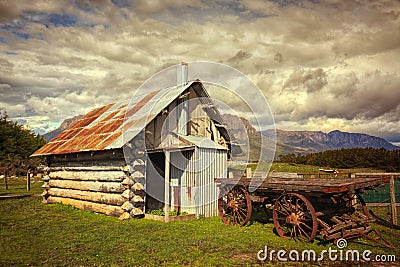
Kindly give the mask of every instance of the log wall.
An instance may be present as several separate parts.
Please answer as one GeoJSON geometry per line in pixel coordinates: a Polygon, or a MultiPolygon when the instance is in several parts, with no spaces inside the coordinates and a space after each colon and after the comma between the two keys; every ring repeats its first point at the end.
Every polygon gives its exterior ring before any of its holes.
{"type": "Polygon", "coordinates": [[[81,209],[88,210],[109,215],[118,216],[122,219],[127,219],[135,217],[142,217],[144,214],[144,207],[145,195],[144,191],[145,167],[145,154],[142,146],[145,144],[139,140],[132,140],[124,149],[86,153],[88,152],[63,155],[48,156],[47,161],[48,165],[47,174],[44,178],[45,182],[43,186],[44,190],[42,194],[43,199],[43,203],[57,203],[68,204],[81,209]]]}

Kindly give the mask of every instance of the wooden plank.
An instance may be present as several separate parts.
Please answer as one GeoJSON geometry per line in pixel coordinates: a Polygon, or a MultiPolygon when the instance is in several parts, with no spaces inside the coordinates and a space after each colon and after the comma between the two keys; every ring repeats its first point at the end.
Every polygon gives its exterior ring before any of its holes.
{"type": "Polygon", "coordinates": [[[30,175],[30,170],[28,170],[27,175],[27,191],[30,191],[30,183],[31,183],[30,179],[31,173],[30,175]]]}
{"type": "MultiPolygon", "coordinates": [[[[367,203],[365,204],[369,207],[386,207],[391,205],[391,203],[367,203]]],[[[396,207],[400,207],[400,203],[396,203],[396,207]]]]}
{"type": "Polygon", "coordinates": [[[386,177],[390,177],[394,176],[396,178],[400,177],[400,173],[356,173],[354,174],[356,178],[360,177],[361,178],[371,178],[386,176],[386,177]]]}
{"type": "Polygon", "coordinates": [[[164,205],[165,222],[169,222],[170,202],[170,157],[171,159],[170,151],[166,151],[165,154],[165,176],[164,181],[165,179],[164,190],[164,205]]]}
{"type": "Polygon", "coordinates": [[[330,235],[328,235],[324,238],[327,240],[338,239],[342,236],[342,233],[340,232],[330,235]]]}
{"type": "Polygon", "coordinates": [[[88,181],[84,181],[62,180],[58,180],[50,179],[49,184],[50,188],[54,187],[58,188],[73,189],[87,191],[101,192],[116,193],[121,193],[125,190],[124,186],[120,183],[114,182],[106,182],[88,181]]]}
{"type": "Polygon", "coordinates": [[[98,171],[92,171],[72,170],[65,170],[54,171],[50,172],[49,176],[53,179],[71,180],[86,181],[101,181],[120,182],[124,180],[127,176],[122,170],[110,171],[106,170],[98,171]]]}
{"type": "Polygon", "coordinates": [[[59,167],[48,167],[46,170],[51,172],[56,171],[125,171],[130,169],[126,166],[74,166],[71,167],[67,166],[63,166],[59,167]]]}
{"type": "Polygon", "coordinates": [[[250,168],[246,168],[246,178],[252,178],[252,169],[250,168]]]}
{"type": "Polygon", "coordinates": [[[51,196],[69,198],[100,203],[105,204],[121,206],[126,200],[120,193],[110,193],[96,192],[77,190],[70,189],[54,188],[50,188],[47,193],[51,196]]]}
{"type": "Polygon", "coordinates": [[[250,178],[216,178],[215,182],[220,184],[220,186],[231,185],[241,185],[248,187],[252,181],[261,183],[259,189],[269,189],[273,190],[278,189],[284,190],[299,191],[321,192],[330,193],[339,193],[356,190],[364,188],[374,188],[372,187],[383,185],[388,182],[387,177],[371,178],[350,178],[352,179],[345,178],[341,179],[329,178],[314,179],[306,178],[296,179],[298,178],[270,178],[268,177],[264,180],[262,179],[258,181],[250,178]]]}
{"type": "Polygon", "coordinates": [[[88,201],[76,200],[76,199],[57,197],[51,196],[47,198],[47,202],[48,204],[57,203],[68,204],[80,209],[86,210],[90,210],[95,212],[102,213],[108,215],[119,216],[125,211],[119,206],[118,206],[103,204],[88,201]]]}
{"type": "Polygon", "coordinates": [[[8,183],[7,174],[5,175],[4,176],[5,190],[8,190],[8,183]]]}

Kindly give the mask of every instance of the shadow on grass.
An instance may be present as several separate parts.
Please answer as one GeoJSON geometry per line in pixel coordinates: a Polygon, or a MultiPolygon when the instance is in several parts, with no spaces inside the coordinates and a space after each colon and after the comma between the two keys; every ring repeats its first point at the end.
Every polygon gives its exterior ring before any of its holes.
{"type": "Polygon", "coordinates": [[[371,210],[369,210],[369,212],[372,216],[375,220],[376,218],[376,223],[380,225],[394,229],[400,230],[400,226],[399,225],[395,225],[388,221],[382,218],[377,215],[371,210]]]}
{"type": "Polygon", "coordinates": [[[20,199],[28,197],[40,197],[40,195],[36,194],[20,194],[18,195],[0,195],[0,200],[3,199],[20,199]]]}

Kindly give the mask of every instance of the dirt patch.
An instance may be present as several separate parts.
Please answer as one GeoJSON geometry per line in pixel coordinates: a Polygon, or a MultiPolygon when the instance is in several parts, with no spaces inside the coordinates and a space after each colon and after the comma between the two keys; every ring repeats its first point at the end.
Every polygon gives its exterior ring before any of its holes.
{"type": "Polygon", "coordinates": [[[244,261],[252,261],[256,260],[256,256],[252,254],[236,254],[238,255],[234,255],[233,258],[238,259],[244,261]]]}

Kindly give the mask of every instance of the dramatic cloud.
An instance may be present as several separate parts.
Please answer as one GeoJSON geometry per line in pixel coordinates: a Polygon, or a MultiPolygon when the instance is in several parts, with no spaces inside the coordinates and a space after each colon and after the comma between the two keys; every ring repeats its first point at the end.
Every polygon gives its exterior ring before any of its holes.
{"type": "Polygon", "coordinates": [[[313,70],[304,70],[300,69],[293,72],[285,83],[283,87],[284,90],[290,88],[298,89],[298,87],[305,87],[306,91],[309,93],[311,93],[319,91],[327,84],[326,73],[320,68],[313,70]]]}
{"type": "MultiPolygon", "coordinates": [[[[29,124],[37,131],[42,133],[54,128],[65,118],[84,113],[102,104],[128,99],[143,82],[158,71],[182,61],[208,61],[225,63],[248,75],[262,91],[269,102],[279,128],[331,131],[335,129],[370,133],[384,137],[394,142],[400,142],[400,72],[400,3],[396,1],[347,1],[343,0],[309,1],[265,1],[257,0],[221,1],[155,1],[117,0],[87,1],[71,0],[49,1],[17,1],[0,1],[0,108],[6,110],[12,119],[29,124]]],[[[238,107],[239,97],[233,96],[224,102],[238,107]]],[[[238,112],[245,116],[248,112],[242,108],[238,112]]]]}

